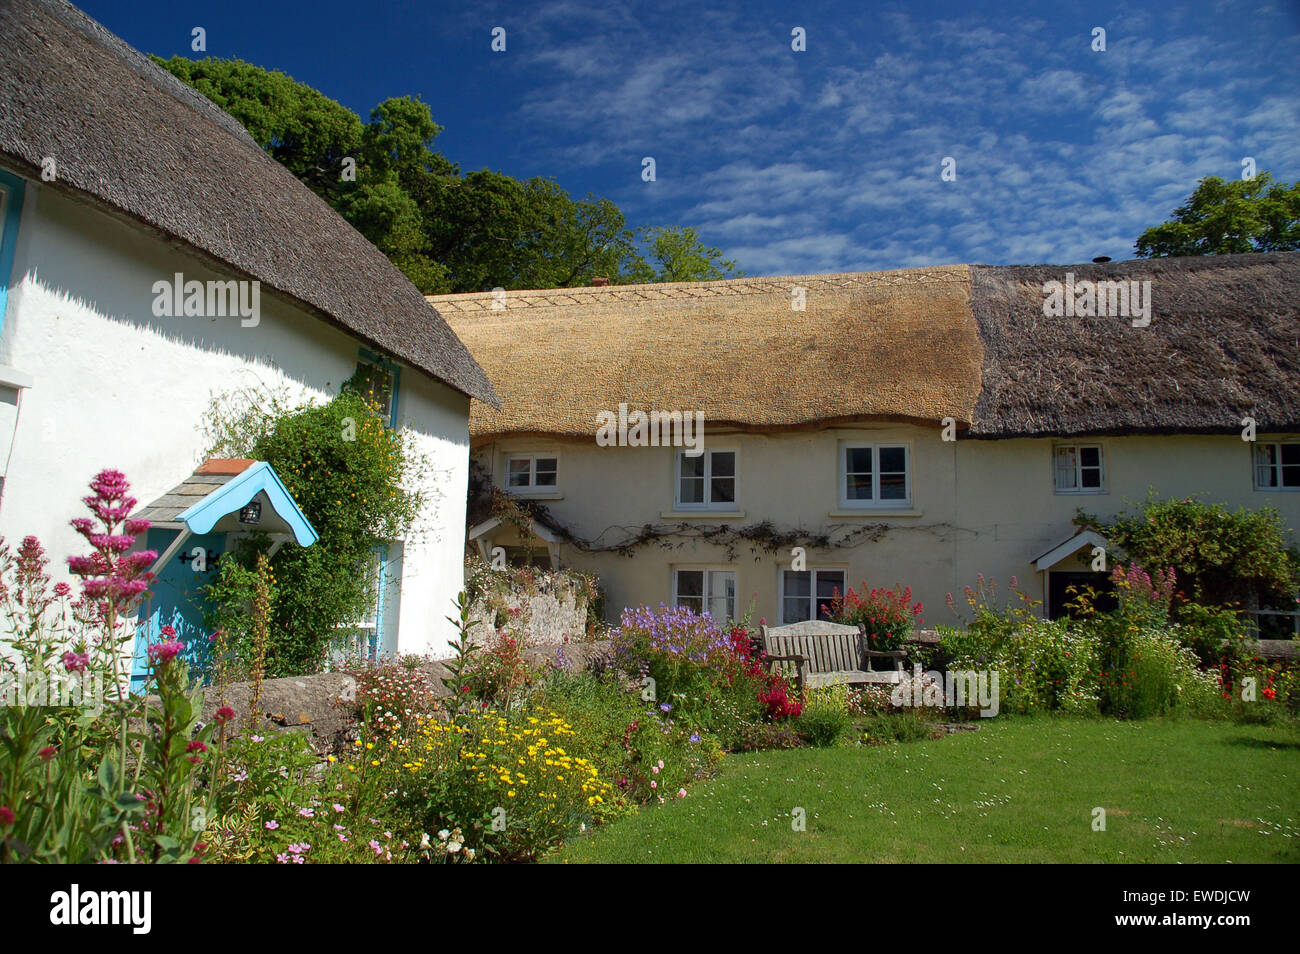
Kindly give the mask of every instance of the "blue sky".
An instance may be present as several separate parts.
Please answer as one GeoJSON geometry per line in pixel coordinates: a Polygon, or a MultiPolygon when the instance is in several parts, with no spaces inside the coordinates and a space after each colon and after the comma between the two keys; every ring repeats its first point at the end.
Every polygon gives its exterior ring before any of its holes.
{"type": "Polygon", "coordinates": [[[1133,242],[1144,227],[1164,220],[1202,176],[1240,177],[1243,156],[1287,183],[1300,179],[1300,2],[1022,3],[621,3],[616,0],[553,0],[527,4],[244,0],[81,0],[80,7],[141,51],[190,56],[191,27],[206,28],[209,55],[232,56],[286,72],[363,114],[388,95],[420,94],[444,128],[436,147],[466,170],[488,166],[518,177],[551,176],[576,196],[590,192],[616,200],[632,224],[692,225],[753,276],[848,271],[958,262],[1013,264],[1131,258],[1133,242]],[[791,51],[791,29],[806,29],[807,52],[791,51]],[[491,52],[491,31],[506,28],[506,52],[491,52]],[[656,158],[657,181],[640,178],[645,155],[656,158]],[[1093,27],[1106,29],[1106,52],[1091,50],[1093,27]],[[956,160],[956,181],[941,181],[943,157],[956,160]]]}

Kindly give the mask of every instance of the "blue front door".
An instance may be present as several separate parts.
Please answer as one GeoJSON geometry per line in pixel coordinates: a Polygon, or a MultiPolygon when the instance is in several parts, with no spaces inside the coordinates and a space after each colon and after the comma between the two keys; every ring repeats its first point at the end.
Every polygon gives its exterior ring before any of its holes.
{"type": "MultiPolygon", "coordinates": [[[[211,651],[208,631],[204,624],[205,604],[205,587],[215,580],[218,561],[225,548],[226,536],[223,532],[190,536],[176,553],[158,571],[158,576],[152,587],[152,596],[143,606],[140,616],[142,623],[136,637],[132,676],[132,690],[142,689],[148,668],[147,646],[163,640],[160,632],[163,626],[170,625],[185,645],[184,657],[194,673],[206,671],[211,651]],[[196,558],[196,550],[201,548],[202,558],[196,558]]],[[[147,548],[162,553],[175,539],[177,531],[151,529],[146,538],[147,548]]]]}

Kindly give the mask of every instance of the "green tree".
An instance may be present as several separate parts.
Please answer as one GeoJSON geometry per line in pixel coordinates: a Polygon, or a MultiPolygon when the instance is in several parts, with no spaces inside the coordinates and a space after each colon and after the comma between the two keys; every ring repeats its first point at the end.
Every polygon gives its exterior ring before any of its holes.
{"type": "Polygon", "coordinates": [[[628,280],[639,283],[658,282],[693,282],[742,277],[744,273],[736,269],[736,262],[723,259],[721,249],[706,246],[700,239],[696,228],[680,227],[654,227],[645,230],[650,262],[639,258],[630,269],[628,280]]]}
{"type": "Polygon", "coordinates": [[[652,229],[639,236],[613,201],[593,196],[577,200],[547,177],[521,180],[488,169],[465,173],[433,148],[442,128],[433,120],[428,105],[413,97],[389,98],[375,107],[366,123],[347,108],[281,72],[270,71],[236,60],[174,58],[155,61],[219,105],[245,126],[258,143],[326,201],[392,260],[423,293],[577,286],[603,275],[615,282],[708,280],[739,274],[718,250],[706,247],[693,229],[652,229]],[[344,178],[344,159],[355,161],[355,177],[344,178]],[[642,238],[649,242],[650,263],[641,254],[642,238]]]}
{"type": "Polygon", "coordinates": [[[1261,252],[1300,249],[1300,182],[1294,184],[1274,183],[1269,172],[1261,172],[1251,180],[1226,181],[1214,176],[1202,179],[1188,200],[1174,210],[1172,220],[1145,230],[1135,243],[1136,251],[1139,257],[1183,256],[1261,252]]]}

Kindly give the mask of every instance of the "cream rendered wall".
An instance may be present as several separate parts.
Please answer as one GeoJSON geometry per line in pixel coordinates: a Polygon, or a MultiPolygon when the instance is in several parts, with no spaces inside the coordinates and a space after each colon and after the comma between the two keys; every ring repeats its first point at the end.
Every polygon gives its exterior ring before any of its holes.
{"type": "MultiPolygon", "coordinates": [[[[82,552],[83,541],[68,526],[93,474],[106,466],[123,470],[142,504],[156,498],[186,477],[202,457],[202,417],[213,394],[254,383],[287,388],[298,398],[327,399],[353,373],[358,357],[358,341],[263,287],[259,325],[243,328],[238,318],[154,318],[152,283],[182,271],[186,280],[224,278],[194,256],[144,230],[29,181],[0,346],[0,361],[32,376],[33,386],[24,392],[0,517],[0,532],[11,542],[30,532],[42,539],[59,574],[66,554],[82,552]]],[[[414,652],[441,649],[452,634],[442,611],[461,588],[468,398],[406,367],[400,379],[399,414],[436,466],[427,481],[438,502],[426,514],[421,534],[406,545],[395,564],[402,577],[401,618],[388,614],[388,647],[414,652]]]]}
{"type": "MultiPolygon", "coordinates": [[[[506,455],[528,450],[559,453],[558,491],[538,499],[581,538],[614,542],[643,525],[677,523],[750,525],[769,519],[779,532],[801,527],[816,534],[881,524],[889,528],[881,539],[845,549],[808,550],[808,565],[846,568],[849,585],[909,585],[924,604],[926,625],[956,623],[945,601],[981,574],[996,579],[1002,591],[1013,574],[1027,594],[1041,600],[1046,577],[1031,562],[1075,532],[1071,522],[1078,508],[1107,517],[1144,498],[1150,485],[1166,496],[1199,494],[1236,506],[1279,508],[1291,529],[1300,526],[1300,493],[1254,492],[1249,447],[1237,437],[1129,437],[1104,439],[1107,470],[1106,494],[1056,495],[1053,485],[1051,439],[942,442],[938,428],[883,424],[763,435],[707,431],[706,448],[739,450],[737,497],[742,516],[734,520],[669,516],[673,508],[673,449],[601,447],[588,443],[511,438],[476,450],[476,456],[501,487],[506,455]],[[907,442],[911,446],[913,504],[908,516],[876,512],[844,516],[839,505],[838,466],[840,443],[846,441],[907,442]]],[[[672,550],[652,544],[637,548],[631,557],[584,553],[571,545],[560,547],[561,564],[598,574],[607,595],[607,617],[615,620],[623,606],[670,602],[673,566],[718,565],[736,570],[739,613],[753,600],[753,619],[779,620],[779,570],[789,566],[790,554],[753,553],[743,541],[731,560],[720,546],[696,540],[672,540],[672,550]]]]}

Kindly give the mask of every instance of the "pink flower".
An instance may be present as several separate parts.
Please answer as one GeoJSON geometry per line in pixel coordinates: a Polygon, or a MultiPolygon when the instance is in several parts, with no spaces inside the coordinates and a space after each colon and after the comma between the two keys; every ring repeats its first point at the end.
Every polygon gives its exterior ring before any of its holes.
{"type": "Polygon", "coordinates": [[[225,724],[234,718],[235,714],[233,709],[229,706],[221,706],[216,712],[214,718],[220,724],[225,724]]]}
{"type": "Polygon", "coordinates": [[[265,828],[268,830],[276,830],[280,827],[277,821],[271,820],[265,823],[265,828]]]}
{"type": "Polygon", "coordinates": [[[65,582],[57,582],[53,589],[55,595],[59,597],[65,597],[69,595],[71,591],[71,587],[65,582]]]}
{"type": "Polygon", "coordinates": [[[308,818],[314,817],[314,809],[307,807],[298,810],[298,814],[303,817],[308,818]]]}
{"type": "Polygon", "coordinates": [[[12,810],[7,807],[0,806],[0,826],[8,826],[13,824],[16,816],[12,810]]]}
{"type": "Polygon", "coordinates": [[[650,787],[653,789],[657,789],[657,782],[652,780],[650,783],[650,787]]]}
{"type": "Polygon", "coordinates": [[[44,761],[50,761],[57,753],[57,749],[53,746],[47,746],[39,750],[38,755],[44,761]]]}
{"type": "MultiPolygon", "coordinates": [[[[184,644],[178,640],[173,639],[165,642],[156,643],[148,647],[147,654],[150,660],[157,665],[168,663],[181,653],[184,649],[184,644]]],[[[171,627],[163,627],[163,634],[175,636],[174,630],[169,634],[165,633],[171,627]]]]}
{"type": "Polygon", "coordinates": [[[677,792],[679,798],[684,798],[687,794],[685,787],[679,789],[678,794],[677,792]]]}
{"type": "Polygon", "coordinates": [[[188,753],[194,752],[201,753],[207,752],[208,748],[205,743],[199,740],[192,740],[187,746],[185,751],[188,753]]]}
{"type": "Polygon", "coordinates": [[[65,669],[69,672],[84,672],[89,664],[89,655],[86,653],[79,653],[68,651],[63,655],[62,660],[65,669]]]}

